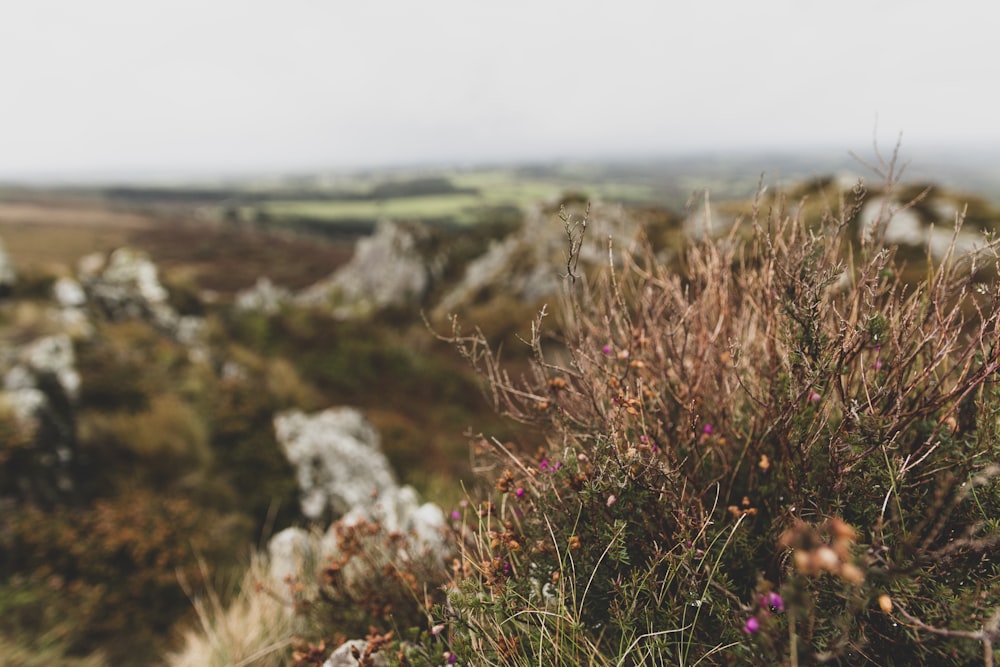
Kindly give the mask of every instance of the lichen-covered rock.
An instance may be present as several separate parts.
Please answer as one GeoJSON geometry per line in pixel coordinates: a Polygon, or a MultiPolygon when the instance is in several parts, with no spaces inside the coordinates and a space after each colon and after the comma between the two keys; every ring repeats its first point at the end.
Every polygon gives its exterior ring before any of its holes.
{"type": "Polygon", "coordinates": [[[53,504],[72,496],[75,490],[76,424],[73,403],[79,391],[80,377],[75,367],[75,358],[71,341],[65,334],[40,338],[8,355],[14,362],[4,370],[2,389],[0,393],[0,411],[6,436],[3,473],[0,477],[0,495],[12,495],[28,501],[43,504],[53,504]]]}
{"type": "Polygon", "coordinates": [[[133,318],[171,319],[172,311],[167,303],[168,293],[159,281],[157,267],[144,253],[125,247],[114,250],[103,262],[99,256],[89,256],[80,261],[80,277],[91,298],[105,309],[107,315],[114,320],[133,318]]]}
{"type": "Polygon", "coordinates": [[[362,315],[389,307],[411,304],[423,298],[429,288],[432,259],[424,256],[421,246],[429,233],[423,227],[384,221],[378,224],[373,235],[358,241],[353,259],[330,277],[308,288],[298,295],[296,301],[305,305],[333,305],[335,316],[346,318],[362,315]]]}
{"type": "Polygon", "coordinates": [[[0,293],[9,291],[17,281],[17,273],[12,260],[6,250],[1,240],[0,242],[0,293]]]}
{"type": "Polygon", "coordinates": [[[358,410],[350,408],[334,408],[312,415],[296,410],[281,413],[274,418],[274,427],[278,441],[288,459],[296,469],[297,479],[301,492],[301,508],[304,515],[317,520],[329,511],[336,517],[342,516],[355,507],[370,505],[372,498],[396,488],[396,482],[387,460],[380,449],[377,433],[358,410]]]}
{"type": "MultiPolygon", "coordinates": [[[[323,667],[356,667],[360,663],[354,656],[355,653],[362,655],[367,648],[367,641],[359,639],[354,639],[345,642],[335,650],[323,664],[323,667]]],[[[382,667],[388,663],[385,657],[378,652],[370,656],[372,667],[382,667]]]]}
{"type": "Polygon", "coordinates": [[[958,202],[938,196],[930,198],[925,209],[904,206],[898,201],[886,196],[871,198],[863,207],[859,215],[859,234],[864,238],[876,233],[882,234],[886,243],[904,246],[927,247],[934,259],[940,261],[950,252],[956,257],[975,253],[989,245],[983,234],[973,229],[962,229],[956,234],[954,230],[955,223],[960,214],[958,202]]]}
{"type": "Polygon", "coordinates": [[[277,314],[285,304],[291,300],[291,293],[287,289],[274,285],[268,277],[260,276],[253,287],[238,292],[233,303],[237,310],[245,311],[258,312],[268,315],[277,314]]]}
{"type": "Polygon", "coordinates": [[[54,283],[52,289],[53,297],[60,308],[78,308],[86,303],[86,294],[81,284],[77,281],[71,278],[63,276],[57,279],[54,283]]]}
{"type": "MultiPolygon", "coordinates": [[[[387,531],[413,535],[419,545],[437,550],[442,547],[441,531],[446,523],[442,509],[432,503],[422,503],[413,487],[398,485],[387,460],[380,448],[377,433],[358,410],[351,408],[335,408],[311,415],[293,409],[275,416],[274,425],[278,442],[295,468],[301,495],[300,501],[303,514],[313,520],[329,516],[349,526],[366,520],[377,523],[387,531]]],[[[336,549],[335,532],[328,532],[320,549],[325,555],[336,549]]],[[[284,550],[284,546],[274,548],[284,550]]]]}
{"type": "Polygon", "coordinates": [[[168,292],[159,280],[157,267],[144,253],[125,247],[114,250],[107,258],[99,253],[83,257],[78,264],[78,273],[88,302],[94,305],[104,316],[113,321],[118,321],[135,318],[144,320],[189,348],[194,357],[206,357],[203,343],[204,321],[201,317],[179,315],[168,301],[168,292]]]}
{"type": "Polygon", "coordinates": [[[73,345],[68,334],[58,334],[41,338],[27,345],[22,351],[20,355],[27,368],[36,375],[44,373],[50,373],[55,377],[68,397],[72,400],[76,399],[79,393],[81,378],[75,366],[75,357],[73,345]]]}
{"type": "Polygon", "coordinates": [[[568,226],[552,208],[536,206],[527,213],[523,224],[517,232],[492,244],[487,252],[467,265],[462,279],[444,294],[433,311],[437,317],[445,316],[483,299],[483,295],[501,295],[528,304],[557,293],[567,276],[567,261],[571,242],[580,244],[576,252],[578,274],[583,275],[587,266],[607,265],[609,235],[615,239],[615,251],[620,252],[636,234],[637,224],[620,205],[606,204],[598,201],[593,203],[584,229],[584,209],[568,210],[568,226]]]}
{"type": "Polygon", "coordinates": [[[71,278],[63,276],[55,281],[52,288],[52,296],[57,308],[50,311],[51,317],[60,331],[64,332],[72,339],[87,339],[94,335],[95,330],[86,309],[87,299],[85,290],[79,282],[71,278]]]}
{"type": "Polygon", "coordinates": [[[432,503],[421,503],[416,490],[409,486],[386,489],[366,505],[356,505],[341,520],[348,525],[362,521],[375,521],[390,533],[413,534],[422,546],[438,546],[441,542],[440,532],[445,524],[444,514],[440,507],[432,503]]]}
{"type": "Polygon", "coordinates": [[[290,581],[298,580],[309,568],[309,564],[315,557],[315,545],[308,532],[300,528],[292,527],[283,530],[273,536],[268,543],[268,570],[272,580],[277,586],[290,581]]]}

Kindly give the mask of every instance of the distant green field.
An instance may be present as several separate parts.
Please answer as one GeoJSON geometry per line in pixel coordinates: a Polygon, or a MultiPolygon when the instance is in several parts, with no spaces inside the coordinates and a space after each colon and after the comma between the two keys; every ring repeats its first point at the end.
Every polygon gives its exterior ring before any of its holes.
{"type": "Polygon", "coordinates": [[[265,202],[252,209],[273,219],[305,219],[328,222],[391,219],[432,220],[447,220],[460,225],[473,224],[483,219],[484,212],[501,207],[515,207],[523,211],[536,203],[553,200],[570,191],[583,193],[588,197],[614,201],[645,202],[655,199],[655,194],[649,186],[615,182],[575,183],[568,179],[521,177],[513,169],[445,172],[444,176],[458,189],[479,191],[476,195],[466,192],[374,199],[300,199],[265,202]]]}
{"type": "Polygon", "coordinates": [[[485,205],[484,199],[472,195],[458,194],[397,198],[379,201],[365,200],[348,201],[304,200],[272,202],[261,206],[261,210],[274,217],[297,217],[335,221],[339,219],[351,220],[366,219],[419,219],[452,218],[459,222],[472,221],[472,211],[485,205]]]}

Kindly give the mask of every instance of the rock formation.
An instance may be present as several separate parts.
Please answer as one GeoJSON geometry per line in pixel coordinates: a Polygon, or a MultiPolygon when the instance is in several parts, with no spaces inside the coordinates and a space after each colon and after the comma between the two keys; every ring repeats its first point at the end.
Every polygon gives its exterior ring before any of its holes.
{"type": "Polygon", "coordinates": [[[530,303],[557,293],[564,281],[571,239],[580,241],[578,269],[582,272],[587,266],[606,265],[608,260],[608,239],[612,236],[619,252],[630,242],[637,230],[636,223],[621,206],[595,202],[591,206],[585,231],[582,224],[585,212],[578,208],[566,211],[570,217],[568,224],[560,219],[558,212],[538,205],[529,211],[523,224],[517,232],[502,240],[493,243],[487,252],[467,265],[463,278],[444,295],[433,311],[437,317],[445,316],[492,295],[502,294],[519,301],[530,303]]]}
{"type": "MultiPolygon", "coordinates": [[[[323,664],[323,667],[355,667],[360,663],[354,656],[355,650],[360,656],[367,648],[367,641],[359,639],[349,640],[336,649],[323,664]]],[[[370,657],[373,667],[382,667],[388,663],[384,656],[376,653],[370,657]]]]}
{"type": "Polygon", "coordinates": [[[388,531],[413,532],[426,544],[439,542],[438,531],[444,524],[443,512],[434,504],[420,502],[415,490],[407,486],[399,486],[386,458],[380,449],[378,435],[361,413],[353,408],[342,407],[330,409],[311,415],[295,410],[280,413],[274,420],[276,435],[280,445],[295,468],[301,493],[301,508],[304,515],[312,519],[319,519],[325,516],[340,518],[349,523],[364,520],[376,520],[388,531]]]}
{"type": "Polygon", "coordinates": [[[9,292],[17,280],[17,273],[12,260],[6,250],[1,240],[0,242],[0,294],[9,292]]]}
{"type": "Polygon", "coordinates": [[[310,416],[295,409],[275,416],[274,425],[277,438],[288,459],[295,468],[301,493],[301,508],[304,515],[312,519],[319,519],[325,514],[340,517],[356,507],[370,505],[372,497],[396,489],[396,483],[387,461],[379,448],[378,436],[359,411],[349,408],[334,408],[310,416]]]}
{"type": "Polygon", "coordinates": [[[240,291],[235,298],[234,305],[237,310],[259,312],[266,315],[276,315],[291,299],[291,293],[287,289],[274,285],[268,277],[260,276],[253,287],[240,291]]]}
{"type": "Polygon", "coordinates": [[[85,256],[79,263],[78,274],[88,301],[105,317],[113,321],[135,318],[143,319],[188,347],[196,354],[204,352],[199,347],[205,322],[199,317],[179,315],[168,301],[168,292],[159,280],[157,267],[144,253],[125,247],[114,250],[106,257],[100,253],[85,256]]]}
{"type": "Polygon", "coordinates": [[[297,298],[298,303],[309,305],[332,305],[336,316],[344,318],[362,315],[385,308],[415,303],[423,298],[430,285],[434,262],[432,258],[426,257],[422,249],[428,237],[428,231],[420,225],[406,225],[394,222],[382,222],[377,225],[374,235],[358,241],[352,260],[329,278],[303,291],[297,298]]]}
{"type": "Polygon", "coordinates": [[[9,431],[3,461],[6,474],[0,476],[0,495],[10,494],[22,499],[44,504],[52,504],[70,497],[75,493],[74,472],[76,464],[76,424],[73,404],[79,392],[80,377],[75,367],[75,358],[71,340],[66,334],[41,337],[8,354],[11,358],[3,375],[3,386],[0,392],[0,405],[5,413],[4,427],[9,431]]]}
{"type": "MultiPolygon", "coordinates": [[[[411,548],[444,553],[441,531],[445,524],[443,510],[431,503],[421,503],[413,487],[398,486],[386,459],[379,447],[378,435],[359,411],[352,408],[333,408],[310,416],[296,410],[281,413],[274,418],[275,430],[280,444],[295,467],[302,494],[302,513],[314,520],[331,513],[343,525],[354,525],[364,521],[376,521],[387,533],[409,534],[411,548]]],[[[269,574],[275,586],[315,575],[317,564],[338,553],[336,522],[322,537],[300,528],[288,528],[275,535],[268,544],[269,574]]],[[[355,639],[346,642],[336,649],[323,666],[356,665],[353,650],[363,653],[367,646],[365,640],[355,639]]],[[[386,664],[384,657],[377,654],[372,656],[375,665],[386,664]]]]}
{"type": "Polygon", "coordinates": [[[904,246],[927,247],[935,260],[942,260],[950,250],[957,256],[967,255],[978,251],[988,245],[985,237],[977,230],[965,228],[954,234],[955,219],[961,214],[957,203],[947,198],[931,197],[926,208],[908,208],[898,201],[887,196],[878,196],[866,202],[859,215],[859,234],[863,237],[877,232],[883,233],[886,243],[904,246]]]}

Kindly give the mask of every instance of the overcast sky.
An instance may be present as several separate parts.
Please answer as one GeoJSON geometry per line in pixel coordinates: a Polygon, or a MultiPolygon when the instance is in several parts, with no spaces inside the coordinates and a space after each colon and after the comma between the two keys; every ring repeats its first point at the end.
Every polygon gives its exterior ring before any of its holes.
{"type": "Polygon", "coordinates": [[[875,130],[890,145],[900,133],[911,152],[929,148],[1000,148],[1000,5],[979,0],[924,1],[904,0],[639,0],[547,2],[543,0],[353,0],[3,0],[0,11],[0,179],[55,175],[203,174],[410,164],[672,155],[702,151],[825,148],[838,154],[869,147],[875,130]]]}

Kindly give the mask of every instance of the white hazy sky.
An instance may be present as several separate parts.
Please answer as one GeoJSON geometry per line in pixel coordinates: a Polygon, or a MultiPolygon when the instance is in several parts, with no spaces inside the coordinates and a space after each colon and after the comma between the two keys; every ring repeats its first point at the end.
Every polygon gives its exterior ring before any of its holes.
{"type": "Polygon", "coordinates": [[[57,175],[202,174],[401,164],[673,155],[701,151],[826,148],[839,154],[869,146],[874,132],[890,145],[900,132],[907,148],[1000,148],[1000,4],[978,0],[688,0],[545,1],[414,0],[2,0],[0,7],[0,179],[57,175]]]}

